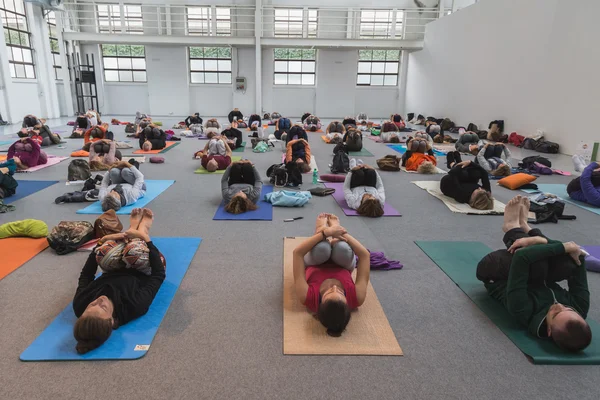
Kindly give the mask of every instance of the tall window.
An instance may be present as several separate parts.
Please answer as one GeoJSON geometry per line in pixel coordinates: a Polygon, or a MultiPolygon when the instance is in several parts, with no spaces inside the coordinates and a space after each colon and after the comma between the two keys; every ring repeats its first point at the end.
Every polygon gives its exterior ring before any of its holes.
{"type": "Polygon", "coordinates": [[[18,78],[35,79],[36,77],[32,54],[33,49],[31,45],[31,35],[28,28],[27,18],[25,13],[23,0],[0,0],[0,16],[4,30],[5,39],[7,48],[10,72],[12,78],[18,78]]]}
{"type": "MultiPolygon", "coordinates": [[[[100,5],[97,5],[99,32],[104,33],[121,33],[121,6],[118,4],[110,4],[100,5]]],[[[123,19],[125,32],[136,34],[143,34],[143,29],[142,10],[140,5],[122,5],[123,19]]]]}
{"type": "Polygon", "coordinates": [[[204,84],[232,84],[232,57],[231,48],[225,47],[189,47],[190,71],[190,82],[204,84]]]}
{"type": "MultiPolygon", "coordinates": [[[[275,8],[274,27],[274,37],[304,37],[303,33],[304,19],[304,10],[300,8],[275,8]]],[[[306,37],[317,37],[318,10],[314,9],[308,9],[308,17],[306,37]]]]}
{"type": "MultiPolygon", "coordinates": [[[[213,9],[209,7],[187,7],[187,27],[189,35],[195,35],[210,36],[213,26],[213,22],[212,18],[213,14],[213,9]]],[[[215,30],[216,36],[231,36],[231,19],[230,8],[222,7],[217,7],[214,9],[215,13],[215,30]]]]}
{"type": "Polygon", "coordinates": [[[393,21],[393,10],[361,10],[360,27],[360,38],[379,39],[391,38],[395,22],[395,37],[400,37],[402,32],[403,11],[398,10],[396,13],[396,20],[393,21]]]}
{"type": "Polygon", "coordinates": [[[398,78],[400,58],[400,50],[359,50],[358,72],[357,79],[357,85],[362,86],[396,86],[398,82],[398,78]]]}
{"type": "Polygon", "coordinates": [[[49,11],[46,18],[49,31],[50,44],[53,61],[53,65],[55,77],[58,81],[63,79],[60,77],[61,63],[59,45],[56,30],[56,17],[54,11],[49,11]]]}
{"type": "Polygon", "coordinates": [[[145,46],[137,45],[111,45],[101,44],[104,70],[105,81],[110,82],[147,82],[146,73],[145,46]]]}
{"type": "Polygon", "coordinates": [[[274,85],[315,85],[316,65],[316,50],[312,49],[286,49],[276,48],[274,51],[274,85]]]}

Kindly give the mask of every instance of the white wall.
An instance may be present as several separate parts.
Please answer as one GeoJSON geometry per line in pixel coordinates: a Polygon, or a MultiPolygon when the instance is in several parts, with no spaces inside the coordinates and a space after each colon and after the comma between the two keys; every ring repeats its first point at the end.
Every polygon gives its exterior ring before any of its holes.
{"type": "Polygon", "coordinates": [[[462,126],[472,122],[486,128],[490,120],[505,119],[505,131],[529,135],[540,129],[546,131],[546,138],[561,144],[561,153],[572,154],[580,140],[598,141],[595,129],[579,129],[574,116],[598,115],[598,94],[600,90],[600,76],[597,71],[600,64],[600,52],[596,51],[600,28],[594,19],[600,12],[600,2],[593,0],[570,2],[555,0],[530,0],[525,2],[518,0],[482,0],[474,5],[427,25],[424,49],[410,54],[408,66],[408,84],[406,90],[406,111],[450,118],[462,126]]]}
{"type": "Polygon", "coordinates": [[[13,85],[12,85],[14,96],[10,99],[11,107],[12,121],[10,122],[16,123],[22,120],[25,115],[32,114],[41,117],[46,117],[42,112],[42,108],[40,102],[40,93],[37,80],[32,80],[28,81],[24,80],[13,80],[13,85]]]}

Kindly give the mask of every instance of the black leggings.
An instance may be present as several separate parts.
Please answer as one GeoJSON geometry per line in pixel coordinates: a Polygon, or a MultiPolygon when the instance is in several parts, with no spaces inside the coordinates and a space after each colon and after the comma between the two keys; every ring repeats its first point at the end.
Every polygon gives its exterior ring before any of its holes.
{"type": "Polygon", "coordinates": [[[485,150],[484,155],[484,159],[489,159],[493,157],[502,158],[503,150],[504,146],[502,145],[489,145],[485,150]]]}
{"type": "MultiPolygon", "coordinates": [[[[542,284],[545,282],[559,282],[569,278],[576,265],[569,255],[567,254],[541,260],[530,265],[529,284],[542,284]]],[[[493,252],[485,256],[478,264],[476,274],[478,279],[485,283],[490,283],[500,281],[506,281],[508,278],[513,255],[506,250],[502,249],[493,252]]],[[[533,229],[526,233],[520,228],[514,228],[505,233],[503,241],[508,250],[517,239],[538,236],[545,237],[539,229],[533,229]]]]}
{"type": "Polygon", "coordinates": [[[231,129],[225,131],[225,136],[226,136],[228,140],[232,140],[236,142],[235,143],[232,149],[234,149],[240,147],[243,142],[242,133],[242,132],[237,129],[235,129],[231,128],[231,129]]]}
{"type": "Polygon", "coordinates": [[[365,186],[376,187],[377,180],[377,176],[376,172],[372,169],[364,169],[362,168],[352,172],[350,184],[350,189],[361,186],[365,186]]]}
{"type": "Polygon", "coordinates": [[[308,136],[306,132],[304,131],[300,131],[302,132],[296,132],[296,134],[294,135],[292,135],[288,132],[287,132],[285,140],[286,140],[286,144],[293,140],[295,140],[294,137],[295,135],[296,139],[303,139],[307,141],[308,143],[308,136]]]}
{"type": "Polygon", "coordinates": [[[243,183],[253,185],[255,184],[256,178],[254,174],[254,170],[251,164],[247,163],[233,163],[230,168],[230,173],[228,181],[228,185],[243,183]]]}

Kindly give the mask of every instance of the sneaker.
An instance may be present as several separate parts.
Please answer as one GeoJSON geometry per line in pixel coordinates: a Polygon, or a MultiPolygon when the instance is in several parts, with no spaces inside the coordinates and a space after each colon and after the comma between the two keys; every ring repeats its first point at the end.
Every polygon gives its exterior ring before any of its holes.
{"type": "Polygon", "coordinates": [[[364,163],[362,159],[358,159],[357,161],[357,165],[364,165],[364,163]]]}
{"type": "Polygon", "coordinates": [[[356,159],[355,158],[351,158],[349,162],[349,166],[351,170],[352,169],[356,167],[357,163],[356,159]]]}

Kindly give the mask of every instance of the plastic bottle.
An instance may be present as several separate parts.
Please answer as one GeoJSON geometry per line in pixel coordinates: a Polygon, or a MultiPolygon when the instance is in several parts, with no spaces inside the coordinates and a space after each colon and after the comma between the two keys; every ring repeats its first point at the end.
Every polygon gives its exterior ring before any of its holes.
{"type": "Polygon", "coordinates": [[[313,178],[312,182],[313,184],[317,184],[318,182],[318,173],[316,167],[313,172],[313,178]]]}

